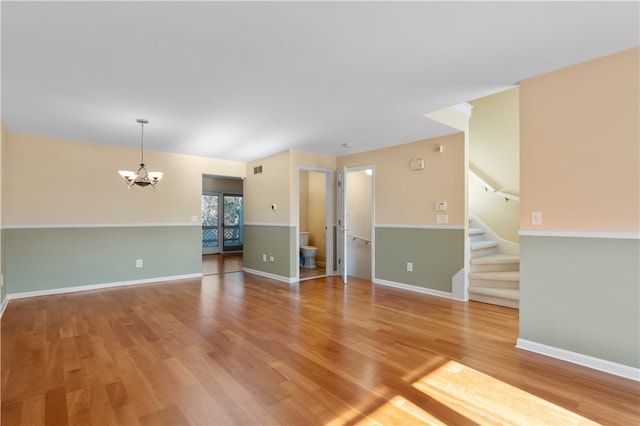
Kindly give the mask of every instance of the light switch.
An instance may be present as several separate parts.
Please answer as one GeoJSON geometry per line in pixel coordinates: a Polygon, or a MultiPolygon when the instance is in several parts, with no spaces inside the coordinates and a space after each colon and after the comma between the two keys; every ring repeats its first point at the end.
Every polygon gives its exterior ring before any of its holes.
{"type": "Polygon", "coordinates": [[[531,224],[534,225],[542,225],[542,212],[540,211],[533,211],[531,214],[531,224]]]}

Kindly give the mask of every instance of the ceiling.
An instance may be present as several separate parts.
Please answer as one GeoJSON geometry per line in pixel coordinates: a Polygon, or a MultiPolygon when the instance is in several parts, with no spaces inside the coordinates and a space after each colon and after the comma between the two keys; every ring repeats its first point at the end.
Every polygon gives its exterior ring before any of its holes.
{"type": "Polygon", "coordinates": [[[21,2],[1,1],[1,117],[8,131],[139,148],[140,130],[136,118],[146,118],[145,149],[240,161],[259,159],[289,148],[336,156],[410,142],[451,133],[455,130],[426,118],[424,114],[511,88],[521,80],[639,45],[639,2],[481,2],[417,2],[242,2],[91,2],[21,2]]]}

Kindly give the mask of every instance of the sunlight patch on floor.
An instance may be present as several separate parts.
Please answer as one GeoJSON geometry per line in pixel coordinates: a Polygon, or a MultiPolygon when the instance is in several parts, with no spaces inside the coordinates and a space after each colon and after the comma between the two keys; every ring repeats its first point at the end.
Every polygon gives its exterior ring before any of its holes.
{"type": "Polygon", "coordinates": [[[535,425],[550,424],[575,425],[597,425],[597,423],[487,375],[454,361],[450,361],[422,378],[413,384],[415,388],[472,421],[479,424],[514,424],[535,425]]]}
{"type": "Polygon", "coordinates": [[[400,396],[396,396],[361,420],[357,425],[412,425],[421,424],[434,425],[446,425],[446,424],[411,402],[400,396]]]}

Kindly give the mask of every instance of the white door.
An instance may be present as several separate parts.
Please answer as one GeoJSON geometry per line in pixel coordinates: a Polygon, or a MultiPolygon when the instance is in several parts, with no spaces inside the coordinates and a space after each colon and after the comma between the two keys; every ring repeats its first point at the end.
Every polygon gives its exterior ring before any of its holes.
{"type": "Polygon", "coordinates": [[[345,189],[346,181],[346,166],[341,169],[337,169],[337,237],[337,270],[345,285],[347,282],[347,231],[346,193],[345,189]]]}

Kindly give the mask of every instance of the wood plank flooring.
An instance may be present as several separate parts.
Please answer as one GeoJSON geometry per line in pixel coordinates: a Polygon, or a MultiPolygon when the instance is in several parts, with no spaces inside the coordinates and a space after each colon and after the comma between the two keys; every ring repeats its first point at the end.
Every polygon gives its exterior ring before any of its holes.
{"type": "Polygon", "coordinates": [[[336,277],[324,278],[290,285],[240,272],[189,280],[31,298],[11,301],[2,319],[1,377],[2,425],[238,425],[479,424],[565,425],[572,424],[638,425],[640,417],[639,383],[516,349],[518,310],[474,302],[464,303],[378,286],[354,277],[346,288],[336,277]]]}
{"type": "Polygon", "coordinates": [[[209,275],[243,271],[243,253],[219,253],[217,254],[202,255],[202,265],[203,275],[209,275]]]}

